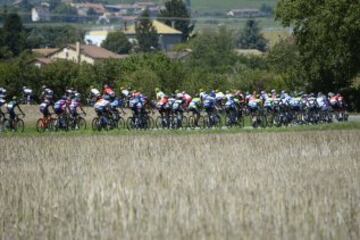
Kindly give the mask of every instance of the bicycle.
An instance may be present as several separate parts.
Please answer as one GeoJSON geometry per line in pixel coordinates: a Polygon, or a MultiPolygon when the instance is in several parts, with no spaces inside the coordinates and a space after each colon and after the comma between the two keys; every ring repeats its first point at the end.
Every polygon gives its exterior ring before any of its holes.
{"type": "Polygon", "coordinates": [[[234,110],[230,110],[226,111],[225,120],[225,126],[230,127],[238,127],[243,128],[245,124],[244,122],[244,118],[242,117],[242,113],[237,110],[233,109],[234,110]]]}
{"type": "Polygon", "coordinates": [[[50,115],[47,117],[43,117],[38,119],[36,123],[36,128],[37,132],[41,133],[47,130],[49,131],[53,131],[54,129],[54,123],[56,119],[50,115]]]}
{"type": "Polygon", "coordinates": [[[68,131],[69,129],[69,117],[67,113],[65,113],[58,115],[58,116],[54,121],[54,127],[55,131],[64,130],[64,131],[68,131]]]}
{"type": "Polygon", "coordinates": [[[261,127],[262,128],[266,128],[267,126],[267,119],[266,114],[265,114],[263,109],[259,107],[257,109],[250,111],[250,118],[252,125],[253,128],[257,128],[261,127]]]}
{"type": "Polygon", "coordinates": [[[25,125],[24,122],[19,116],[21,116],[25,117],[25,115],[23,114],[16,114],[15,118],[12,121],[10,118],[6,118],[6,116],[5,115],[1,123],[2,124],[1,129],[4,131],[24,132],[25,125]]]}
{"type": "MultiPolygon", "coordinates": [[[[85,119],[86,118],[84,118],[78,114],[75,118],[72,116],[69,117],[69,128],[72,130],[85,130],[87,127],[87,123],[85,119]]],[[[86,115],[84,114],[83,114],[84,116],[86,115]]]]}
{"type": "Polygon", "coordinates": [[[202,125],[203,125],[204,128],[211,128],[215,127],[217,128],[221,127],[221,117],[216,110],[214,111],[205,111],[207,112],[207,116],[202,119],[203,121],[202,125]]]}
{"type": "Polygon", "coordinates": [[[128,130],[139,129],[148,129],[152,128],[154,124],[152,123],[154,122],[147,112],[143,113],[139,113],[135,114],[127,119],[126,121],[126,125],[128,130]]]}
{"type": "Polygon", "coordinates": [[[92,121],[92,129],[95,131],[100,131],[103,129],[107,131],[111,130],[117,127],[116,123],[111,117],[104,115],[100,115],[102,116],[95,117],[92,121]]]}

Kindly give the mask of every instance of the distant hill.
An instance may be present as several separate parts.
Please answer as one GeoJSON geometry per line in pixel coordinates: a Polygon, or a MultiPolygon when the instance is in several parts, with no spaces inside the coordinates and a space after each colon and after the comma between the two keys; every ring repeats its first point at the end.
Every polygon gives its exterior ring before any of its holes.
{"type": "MultiPolygon", "coordinates": [[[[193,9],[202,12],[207,11],[211,12],[216,11],[220,12],[221,11],[229,10],[235,8],[259,8],[262,4],[266,4],[274,7],[276,5],[277,1],[278,0],[191,0],[193,9]]],[[[107,2],[116,3],[131,3],[135,1],[133,0],[107,0],[107,2]]],[[[152,0],[155,2],[161,3],[166,2],[163,0],[152,0]]]]}
{"type": "MultiPolygon", "coordinates": [[[[201,12],[221,12],[235,8],[259,8],[262,4],[266,4],[275,7],[278,0],[190,0],[192,5],[193,10],[201,12]]],[[[112,4],[128,3],[132,3],[137,0],[97,0],[97,2],[106,2],[112,4]]],[[[10,5],[16,1],[14,0],[0,0],[0,5],[6,4],[10,5]]],[[[151,1],[160,3],[164,3],[166,0],[151,0],[151,1]]],[[[41,0],[28,0],[29,2],[33,3],[37,3],[41,0]]],[[[96,3],[96,0],[91,0],[96,3]]],[[[138,0],[141,1],[147,1],[145,0],[138,0]]]]}

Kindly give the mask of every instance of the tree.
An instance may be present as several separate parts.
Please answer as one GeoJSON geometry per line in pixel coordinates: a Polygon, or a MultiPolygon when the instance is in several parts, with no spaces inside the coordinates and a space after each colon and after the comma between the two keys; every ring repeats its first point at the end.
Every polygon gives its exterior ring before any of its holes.
{"type": "Polygon", "coordinates": [[[26,50],[26,34],[21,19],[19,15],[15,13],[10,13],[12,14],[6,14],[5,17],[4,23],[0,38],[2,40],[1,45],[2,49],[8,49],[12,54],[16,56],[20,54],[25,48],[26,50]]]}
{"type": "Polygon", "coordinates": [[[139,46],[139,50],[143,52],[148,52],[159,49],[159,38],[157,32],[150,19],[150,15],[148,9],[146,9],[142,14],[139,22],[136,26],[135,31],[136,29],[136,38],[138,42],[139,46]]]}
{"type": "Polygon", "coordinates": [[[58,15],[59,15],[58,20],[63,21],[70,22],[74,22],[78,21],[76,8],[64,3],[60,3],[62,4],[57,5],[53,12],[58,15]]]}
{"type": "Polygon", "coordinates": [[[216,31],[212,30],[207,30],[205,31],[190,42],[190,46],[193,50],[191,55],[190,64],[193,67],[199,67],[211,72],[223,73],[229,70],[235,61],[235,55],[233,50],[235,45],[234,36],[233,32],[224,27],[222,27],[216,31]]]}
{"type": "Polygon", "coordinates": [[[304,73],[310,81],[310,90],[335,91],[350,86],[351,79],[355,77],[360,71],[360,56],[359,52],[360,46],[360,5],[357,1],[347,0],[336,0],[318,1],[298,0],[294,1],[286,0],[281,0],[278,5],[276,13],[276,18],[285,26],[292,26],[294,35],[300,52],[301,64],[304,69],[304,73]]]}
{"type": "Polygon", "coordinates": [[[302,72],[300,60],[299,51],[297,47],[293,38],[292,38],[282,40],[276,44],[269,52],[266,59],[272,71],[273,72],[280,75],[286,84],[288,89],[293,90],[304,90],[307,84],[304,80],[303,72],[302,72]]]}
{"type": "Polygon", "coordinates": [[[246,22],[245,28],[241,32],[237,43],[238,47],[245,49],[257,49],[261,51],[265,51],[267,46],[267,42],[260,32],[260,30],[256,21],[252,19],[251,19],[246,22]]]}
{"type": "Polygon", "coordinates": [[[182,37],[183,41],[184,41],[188,40],[189,36],[193,30],[194,26],[191,22],[191,17],[187,7],[183,0],[169,0],[165,3],[165,7],[164,9],[160,11],[160,13],[159,17],[164,19],[159,19],[162,21],[166,24],[170,26],[174,23],[174,28],[182,32],[182,37]]]}
{"type": "Polygon", "coordinates": [[[105,40],[102,44],[102,47],[119,54],[127,54],[131,50],[132,46],[127,37],[123,32],[117,31],[116,32],[112,32],[108,34],[107,38],[105,40]]]}

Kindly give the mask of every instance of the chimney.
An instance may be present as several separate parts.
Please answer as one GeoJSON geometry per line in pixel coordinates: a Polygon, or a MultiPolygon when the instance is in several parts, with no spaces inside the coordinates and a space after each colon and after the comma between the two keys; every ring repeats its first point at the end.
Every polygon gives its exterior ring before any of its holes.
{"type": "Polygon", "coordinates": [[[76,41],[76,59],[77,63],[80,63],[81,59],[81,54],[80,56],[81,52],[80,48],[81,50],[81,48],[79,40],[77,43],[76,41]]]}

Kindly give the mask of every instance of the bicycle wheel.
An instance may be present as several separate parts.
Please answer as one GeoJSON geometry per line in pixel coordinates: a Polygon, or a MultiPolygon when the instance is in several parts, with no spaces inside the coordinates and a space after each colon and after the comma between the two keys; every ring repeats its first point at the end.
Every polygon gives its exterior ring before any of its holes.
{"type": "Polygon", "coordinates": [[[15,131],[24,132],[24,129],[25,125],[23,120],[21,119],[17,119],[16,122],[15,127],[15,131]]]}
{"type": "Polygon", "coordinates": [[[87,128],[87,124],[85,119],[82,117],[78,117],[78,120],[77,118],[76,123],[75,130],[85,130],[87,128]]]}
{"type": "Polygon", "coordinates": [[[133,117],[128,117],[126,121],[126,126],[128,130],[133,130],[135,127],[135,122],[133,117]]]}
{"type": "Polygon", "coordinates": [[[36,124],[36,128],[37,132],[42,133],[45,131],[46,127],[44,122],[42,118],[41,118],[37,120],[36,124]]]}
{"type": "Polygon", "coordinates": [[[154,126],[154,121],[152,117],[151,116],[147,116],[145,123],[144,129],[152,129],[154,126]]]}
{"type": "Polygon", "coordinates": [[[99,131],[102,129],[100,128],[99,127],[100,124],[99,123],[99,118],[97,117],[96,117],[92,120],[91,127],[92,125],[92,130],[95,131],[99,131]]]}
{"type": "Polygon", "coordinates": [[[201,123],[201,124],[203,128],[210,128],[210,124],[209,117],[207,116],[203,117],[202,116],[201,123]]]}
{"type": "Polygon", "coordinates": [[[126,128],[125,127],[125,122],[124,118],[120,116],[117,123],[117,128],[122,129],[126,128]]]}
{"type": "Polygon", "coordinates": [[[261,128],[266,128],[267,126],[267,119],[266,115],[263,114],[259,116],[260,118],[260,124],[261,128]]]}

